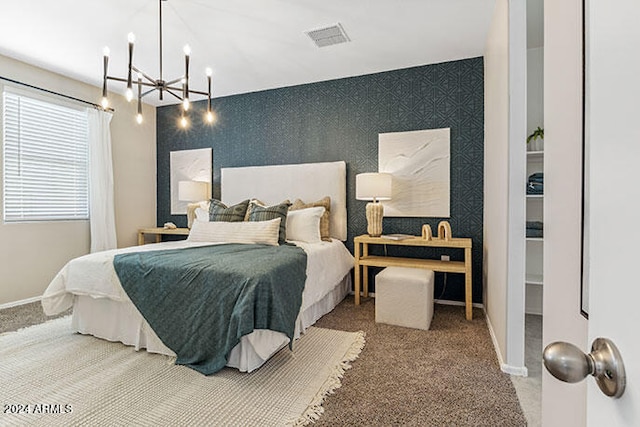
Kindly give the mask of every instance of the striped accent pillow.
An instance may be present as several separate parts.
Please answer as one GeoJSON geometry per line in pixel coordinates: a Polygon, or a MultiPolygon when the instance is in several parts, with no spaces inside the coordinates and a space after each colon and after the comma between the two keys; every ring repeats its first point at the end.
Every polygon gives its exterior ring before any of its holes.
{"type": "Polygon", "coordinates": [[[238,222],[244,220],[245,215],[249,203],[248,199],[232,206],[228,207],[220,201],[215,199],[211,199],[209,207],[209,217],[210,221],[238,222]]]}
{"type": "Polygon", "coordinates": [[[222,221],[210,222],[195,220],[193,224],[187,240],[194,242],[208,242],[231,243],[254,244],[262,244],[276,246],[278,245],[279,229],[281,219],[277,218],[270,221],[252,222],[224,222],[222,221]]]}
{"type": "Polygon", "coordinates": [[[286,221],[288,210],[291,204],[289,200],[277,205],[265,207],[254,204],[250,205],[249,221],[268,221],[277,218],[281,219],[279,231],[279,238],[278,242],[281,244],[285,242],[286,238],[286,221]]]}

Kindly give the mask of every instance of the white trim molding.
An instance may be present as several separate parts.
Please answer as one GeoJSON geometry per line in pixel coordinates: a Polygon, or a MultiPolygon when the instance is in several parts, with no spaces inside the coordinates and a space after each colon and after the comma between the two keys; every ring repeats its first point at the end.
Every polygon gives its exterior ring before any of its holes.
{"type": "Polygon", "coordinates": [[[0,310],[6,309],[23,305],[35,302],[41,301],[41,296],[36,296],[38,297],[34,297],[22,300],[7,303],[0,305],[0,310]]]}
{"type": "Polygon", "coordinates": [[[519,367],[506,364],[502,355],[492,326],[489,318],[485,309],[485,317],[493,345],[495,349],[499,364],[501,370],[506,373],[512,375],[527,377],[528,375],[528,370],[525,366],[519,367]]]}

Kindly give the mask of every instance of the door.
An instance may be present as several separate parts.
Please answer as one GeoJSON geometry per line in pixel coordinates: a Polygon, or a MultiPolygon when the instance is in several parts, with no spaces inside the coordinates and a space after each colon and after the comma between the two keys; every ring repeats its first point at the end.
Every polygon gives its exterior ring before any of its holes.
{"type": "Polygon", "coordinates": [[[640,174],[640,30],[637,22],[640,15],[640,2],[636,0],[598,1],[587,1],[587,131],[588,223],[587,227],[588,247],[589,306],[588,339],[589,344],[597,337],[606,337],[612,340],[618,348],[625,363],[627,378],[626,391],[620,399],[611,399],[602,394],[591,377],[587,379],[587,426],[640,426],[640,300],[640,174]]]}

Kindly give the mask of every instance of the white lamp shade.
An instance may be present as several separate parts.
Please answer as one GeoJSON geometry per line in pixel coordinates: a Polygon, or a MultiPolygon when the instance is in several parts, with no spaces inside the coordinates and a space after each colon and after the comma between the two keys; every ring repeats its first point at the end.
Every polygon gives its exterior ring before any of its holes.
{"type": "Polygon", "coordinates": [[[179,181],[178,186],[178,196],[179,200],[184,201],[202,201],[207,199],[208,191],[208,183],[199,181],[179,181]]]}
{"type": "Polygon", "coordinates": [[[390,200],[392,193],[392,175],[388,173],[364,173],[356,175],[356,200],[390,200]]]}

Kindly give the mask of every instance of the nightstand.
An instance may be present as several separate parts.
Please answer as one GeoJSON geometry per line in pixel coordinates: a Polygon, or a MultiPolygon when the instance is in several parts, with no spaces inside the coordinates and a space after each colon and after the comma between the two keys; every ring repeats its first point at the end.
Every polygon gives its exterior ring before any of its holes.
{"type": "Polygon", "coordinates": [[[156,235],[155,242],[157,243],[162,241],[162,235],[181,235],[188,236],[190,230],[187,228],[178,228],[172,229],[160,227],[153,227],[149,228],[143,228],[138,230],[138,245],[142,245],[145,244],[145,235],[156,235]]]}

